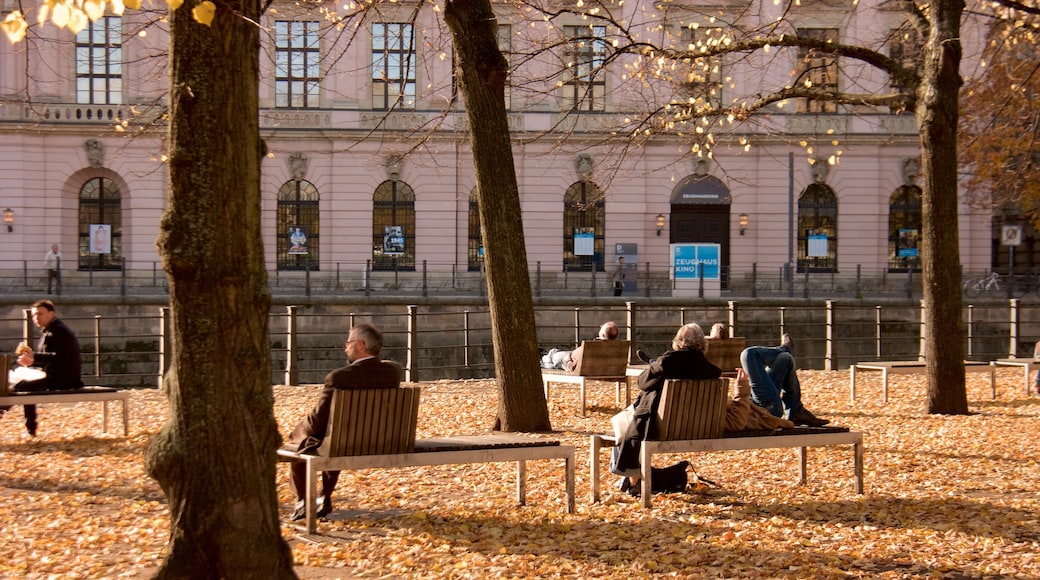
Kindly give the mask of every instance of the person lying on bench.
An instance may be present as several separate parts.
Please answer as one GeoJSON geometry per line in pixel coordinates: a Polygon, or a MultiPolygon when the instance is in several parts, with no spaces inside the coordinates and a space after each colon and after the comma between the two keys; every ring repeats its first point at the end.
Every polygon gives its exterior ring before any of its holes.
{"type": "MultiPolygon", "coordinates": [[[[579,345],[575,350],[566,350],[552,349],[540,359],[540,364],[541,368],[552,369],[560,369],[569,371],[573,371],[577,366],[577,362],[580,358],[582,349],[579,345]]],[[[619,327],[612,321],[608,321],[601,325],[598,335],[594,340],[616,340],[619,335],[619,327]]]]}
{"type": "Polygon", "coordinates": [[[619,491],[626,491],[632,495],[640,495],[640,453],[641,443],[652,430],[651,422],[655,421],[660,400],[660,394],[667,379],[686,379],[695,380],[720,378],[722,371],[705,357],[706,338],[702,329],[697,323],[689,323],[679,328],[672,342],[672,349],[661,354],[638,377],[639,393],[632,406],[634,412],[632,421],[624,426],[617,446],[612,451],[610,470],[613,474],[625,476],[618,483],[619,491]]]}
{"type": "Polygon", "coordinates": [[[750,382],[752,401],[767,410],[775,417],[787,419],[797,425],[819,427],[828,424],[829,420],[818,418],[801,404],[800,383],[797,376],[795,362],[793,355],[793,341],[788,333],[783,333],[780,347],[755,346],[749,347],[742,351],[740,357],[743,372],[750,382]]]}
{"type": "MultiPolygon", "coordinates": [[[[401,368],[395,363],[379,359],[383,344],[383,335],[373,324],[363,323],[355,326],[350,330],[344,349],[349,365],[332,371],[326,376],[324,386],[312,411],[296,425],[284,447],[295,452],[313,454],[318,450],[326,436],[334,389],[367,389],[400,388],[401,368]]],[[[295,522],[306,517],[306,466],[304,462],[293,462],[290,469],[290,480],[297,499],[291,518],[295,522]]],[[[340,471],[322,472],[322,487],[318,502],[317,518],[323,517],[332,512],[331,496],[339,477],[340,471]]]]}
{"type": "MultiPolygon", "coordinates": [[[[81,359],[79,342],[75,334],[56,316],[55,305],[49,300],[39,300],[32,305],[31,314],[34,324],[41,329],[42,333],[35,350],[24,345],[20,345],[17,352],[19,364],[25,367],[36,366],[45,372],[46,376],[37,380],[21,381],[14,386],[15,392],[34,392],[76,389],[84,386],[81,377],[81,359]]],[[[37,412],[36,405],[24,405],[25,426],[30,436],[35,436],[37,429],[37,412]]],[[[9,410],[12,406],[0,406],[0,418],[9,410]]]]}

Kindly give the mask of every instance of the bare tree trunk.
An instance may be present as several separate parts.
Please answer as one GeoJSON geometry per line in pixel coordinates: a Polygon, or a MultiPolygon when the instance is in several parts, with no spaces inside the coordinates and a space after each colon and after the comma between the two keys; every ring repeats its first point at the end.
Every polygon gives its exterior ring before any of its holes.
{"type": "Polygon", "coordinates": [[[959,259],[957,149],[958,95],[962,80],[958,71],[961,58],[960,23],[964,3],[960,0],[933,0],[929,5],[930,32],[926,45],[922,79],[916,114],[921,133],[923,188],[922,210],[923,220],[923,289],[925,305],[925,353],[928,389],[928,412],[939,414],[968,414],[964,366],[961,286],[961,269],[959,259]]]}
{"type": "Polygon", "coordinates": [[[276,449],[280,441],[273,413],[267,319],[270,305],[260,227],[260,166],[263,154],[258,125],[259,3],[234,0],[219,4],[212,28],[192,21],[193,0],[171,14],[170,53],[169,192],[158,245],[169,280],[173,343],[172,366],[162,385],[169,401],[169,418],[151,443],[146,458],[148,473],[159,482],[170,504],[171,522],[169,552],[156,576],[162,578],[294,578],[291,553],[280,533],[275,483],[276,449]]]}
{"type": "Polygon", "coordinates": [[[499,404],[495,428],[507,431],[549,431],[551,427],[537,363],[538,355],[537,339],[518,188],[504,101],[504,89],[508,71],[506,62],[497,47],[496,22],[489,0],[448,0],[445,5],[445,19],[453,34],[468,115],[478,188],[478,201],[487,276],[499,404]]]}

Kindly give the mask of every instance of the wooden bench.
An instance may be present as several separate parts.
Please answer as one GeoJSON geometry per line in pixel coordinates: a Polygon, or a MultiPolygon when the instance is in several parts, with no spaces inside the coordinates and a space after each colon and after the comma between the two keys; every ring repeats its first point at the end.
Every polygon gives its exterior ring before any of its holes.
{"type": "Polygon", "coordinates": [[[721,369],[724,377],[736,377],[736,369],[741,367],[740,354],[747,346],[745,337],[735,337],[731,338],[718,338],[707,341],[707,348],[705,352],[706,358],[721,369]]]}
{"type": "Polygon", "coordinates": [[[581,355],[577,361],[573,372],[560,369],[542,369],[542,377],[544,393],[547,401],[549,400],[549,387],[551,383],[579,385],[580,405],[582,417],[586,415],[586,381],[597,380],[615,382],[615,401],[620,404],[621,385],[625,385],[625,405],[630,404],[631,399],[626,374],[626,369],[629,359],[630,342],[621,340],[587,340],[582,342],[581,355]]]}
{"type": "Polygon", "coordinates": [[[567,513],[574,513],[574,446],[562,445],[556,440],[504,434],[416,439],[420,387],[402,387],[395,389],[336,390],[331,406],[328,432],[317,454],[301,454],[285,448],[278,450],[279,461],[306,462],[306,529],[309,534],[316,531],[316,502],[320,472],[374,468],[392,468],[515,461],[517,465],[516,478],[516,496],[518,505],[526,505],[526,460],[563,459],[566,471],[565,484],[567,513]]]}
{"type": "MultiPolygon", "coordinates": [[[[882,376],[883,403],[888,403],[888,394],[889,374],[922,374],[926,372],[926,365],[924,361],[874,361],[872,362],[860,362],[850,366],[850,403],[855,403],[855,395],[858,371],[880,371],[882,376]]],[[[992,397],[996,398],[995,365],[985,362],[964,361],[965,373],[989,372],[992,397]]]]}
{"type": "Polygon", "coordinates": [[[120,401],[122,405],[123,435],[128,436],[129,418],[130,391],[98,386],[87,386],[73,389],[30,392],[15,392],[9,384],[10,355],[1,355],[0,360],[0,406],[17,405],[37,405],[62,403],[67,404],[85,402],[102,402],[102,422],[103,432],[108,432],[110,412],[109,402],[120,401]]]}
{"type": "MultiPolygon", "coordinates": [[[[778,431],[723,432],[728,394],[728,379],[698,381],[684,380],[667,380],[663,388],[656,420],[657,428],[641,445],[640,457],[641,485],[641,502],[644,508],[651,508],[652,461],[654,454],[671,453],[684,453],[775,448],[799,448],[800,472],[799,485],[806,482],[807,460],[806,451],[807,447],[846,445],[853,446],[855,491],[863,494],[863,456],[862,433],[852,432],[842,427],[826,427],[818,428],[800,427],[778,431]]],[[[592,434],[590,438],[590,462],[591,502],[599,502],[600,458],[601,450],[616,446],[618,442],[614,434],[592,434]]]]}

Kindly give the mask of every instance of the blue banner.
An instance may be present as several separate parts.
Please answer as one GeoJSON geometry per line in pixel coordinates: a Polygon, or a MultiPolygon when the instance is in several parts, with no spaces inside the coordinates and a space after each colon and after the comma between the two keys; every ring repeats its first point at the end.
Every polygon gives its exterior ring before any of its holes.
{"type": "Polygon", "coordinates": [[[673,277],[678,280],[696,280],[702,277],[707,280],[720,280],[720,244],[672,244],[672,263],[673,277]]]}

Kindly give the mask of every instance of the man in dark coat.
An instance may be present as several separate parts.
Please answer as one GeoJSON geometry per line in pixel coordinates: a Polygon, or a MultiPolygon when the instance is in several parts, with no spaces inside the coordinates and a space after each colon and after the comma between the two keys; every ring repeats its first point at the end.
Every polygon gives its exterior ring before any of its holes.
{"type": "MultiPolygon", "coordinates": [[[[14,391],[29,392],[75,389],[83,386],[81,375],[81,352],[77,337],[56,315],[54,303],[49,300],[39,300],[32,305],[31,315],[35,325],[41,329],[42,333],[35,349],[20,347],[18,363],[24,367],[36,366],[45,372],[46,376],[40,379],[20,382],[14,386],[14,391]]],[[[24,405],[24,412],[26,429],[30,435],[35,436],[37,428],[37,414],[36,405],[24,405]]],[[[6,413],[10,406],[1,406],[0,416],[6,413]]]]}
{"type": "Polygon", "coordinates": [[[721,377],[721,370],[707,359],[704,353],[706,341],[703,331],[699,325],[691,323],[679,328],[672,342],[672,349],[659,356],[638,378],[639,393],[633,405],[634,417],[622,434],[622,438],[612,457],[611,472],[628,477],[619,485],[623,491],[634,487],[639,481],[639,455],[641,443],[652,430],[660,400],[660,394],[666,379],[688,379],[692,380],[715,379],[721,377]]]}
{"type": "MultiPolygon", "coordinates": [[[[328,373],[322,390],[312,411],[297,424],[289,437],[285,447],[297,452],[314,453],[321,445],[327,433],[328,423],[334,391],[338,389],[368,389],[399,388],[401,379],[401,369],[396,363],[380,360],[379,355],[383,345],[381,332],[371,324],[363,323],[352,327],[344,348],[349,365],[328,373]]],[[[291,467],[291,481],[297,500],[291,519],[296,521],[306,517],[306,471],[304,462],[294,462],[291,467]]],[[[340,471],[322,472],[322,489],[317,513],[317,517],[323,517],[332,511],[331,495],[338,480],[340,471]]]]}

